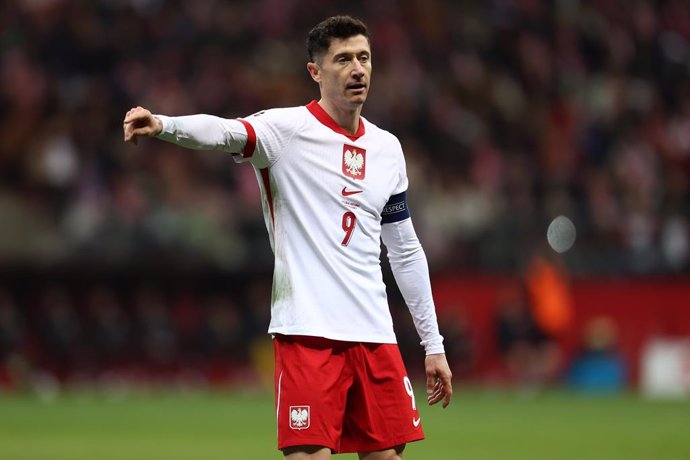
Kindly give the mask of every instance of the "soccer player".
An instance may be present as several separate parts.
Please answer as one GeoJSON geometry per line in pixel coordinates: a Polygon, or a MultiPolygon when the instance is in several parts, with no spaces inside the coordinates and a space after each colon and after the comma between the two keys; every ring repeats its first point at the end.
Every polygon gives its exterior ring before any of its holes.
{"type": "Polygon", "coordinates": [[[451,376],[437,322],[426,257],[414,231],[406,201],[408,183],[404,157],[398,139],[360,116],[371,82],[372,60],[368,28],[360,21],[345,15],[328,18],[310,30],[307,42],[309,57],[307,70],[320,89],[320,100],[298,107],[266,110],[247,117],[231,120],[208,115],[172,117],[156,115],[141,107],[132,108],[124,118],[124,140],[136,143],[139,136],[151,136],[192,149],[212,149],[230,152],[238,163],[248,162],[254,167],[262,193],[264,217],[275,259],[269,333],[273,335],[275,358],[275,392],[279,447],[287,459],[329,459],[332,453],[357,452],[362,460],[400,459],[406,443],[424,438],[413,391],[397,346],[380,265],[380,240],[386,245],[392,269],[426,351],[427,403],[448,405],[452,396],[451,376]]]}

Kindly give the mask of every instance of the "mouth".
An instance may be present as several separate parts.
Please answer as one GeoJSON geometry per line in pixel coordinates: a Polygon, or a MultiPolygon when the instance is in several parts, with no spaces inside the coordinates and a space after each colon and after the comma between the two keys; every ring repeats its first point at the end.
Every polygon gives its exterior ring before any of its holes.
{"type": "Polygon", "coordinates": [[[346,88],[347,90],[358,91],[362,91],[366,89],[366,84],[365,84],[361,82],[355,82],[347,85],[346,88]]]}

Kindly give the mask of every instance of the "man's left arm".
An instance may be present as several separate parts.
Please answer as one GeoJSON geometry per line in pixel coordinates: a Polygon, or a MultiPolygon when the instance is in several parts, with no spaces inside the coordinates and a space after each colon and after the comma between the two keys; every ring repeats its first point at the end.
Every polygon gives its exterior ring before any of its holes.
{"type": "Polygon", "coordinates": [[[444,409],[450,402],[452,394],[451,372],[444,353],[443,338],[440,334],[432,294],[428,265],[426,256],[416,234],[407,209],[406,192],[393,196],[385,208],[382,218],[382,239],[387,248],[389,261],[397,284],[411,313],[416,328],[426,352],[425,364],[428,402],[431,406],[442,400],[444,409]]]}

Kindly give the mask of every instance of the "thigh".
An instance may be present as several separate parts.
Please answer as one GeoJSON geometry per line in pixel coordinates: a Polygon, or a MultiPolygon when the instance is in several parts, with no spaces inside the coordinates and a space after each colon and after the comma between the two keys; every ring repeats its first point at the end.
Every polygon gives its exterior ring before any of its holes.
{"type": "Polygon", "coordinates": [[[323,446],[335,451],[339,450],[342,430],[342,424],[348,389],[352,381],[352,375],[346,363],[345,354],[346,344],[315,337],[277,336],[274,340],[275,362],[275,390],[278,439],[278,448],[283,449],[296,446],[323,446]]]}
{"type": "Polygon", "coordinates": [[[283,449],[284,460],[331,460],[331,451],[329,448],[318,446],[296,446],[283,449]]]}
{"type": "Polygon", "coordinates": [[[412,386],[396,344],[361,344],[353,352],[352,358],[354,378],[347,402],[341,445],[341,452],[371,452],[387,449],[424,438],[419,414],[413,392],[412,386]]]}
{"type": "Polygon", "coordinates": [[[392,447],[392,448],[379,451],[367,452],[359,454],[359,460],[401,460],[403,457],[403,452],[406,446],[403,443],[403,445],[392,447]]]}

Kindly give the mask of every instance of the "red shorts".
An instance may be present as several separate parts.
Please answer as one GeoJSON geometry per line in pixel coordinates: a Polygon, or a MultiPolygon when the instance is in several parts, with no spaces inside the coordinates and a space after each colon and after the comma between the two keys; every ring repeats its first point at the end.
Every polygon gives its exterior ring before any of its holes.
{"type": "Polygon", "coordinates": [[[397,345],[337,341],[316,337],[276,335],[274,340],[275,362],[275,391],[279,449],[293,446],[314,445],[328,447],[335,453],[378,451],[424,438],[413,392],[397,345]]]}

